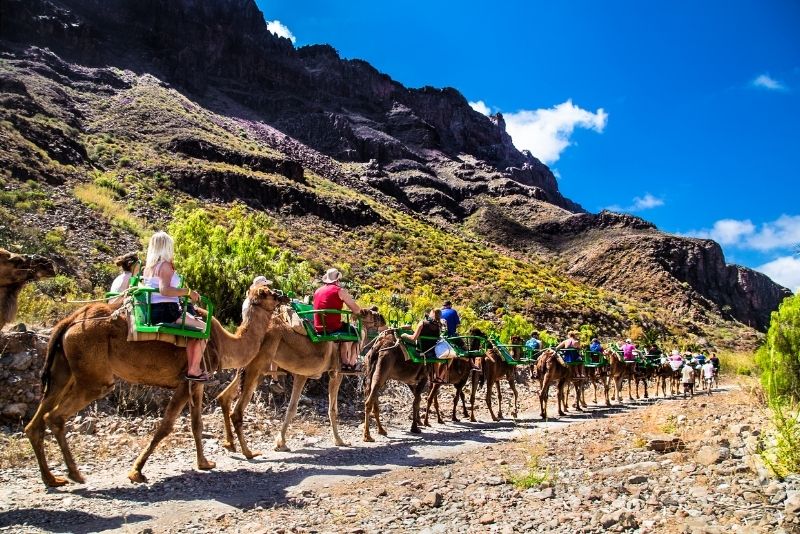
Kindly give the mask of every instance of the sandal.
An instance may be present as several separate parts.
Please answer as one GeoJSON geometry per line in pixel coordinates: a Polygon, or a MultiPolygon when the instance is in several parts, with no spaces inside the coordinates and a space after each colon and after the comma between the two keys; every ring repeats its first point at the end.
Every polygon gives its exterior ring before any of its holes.
{"type": "Polygon", "coordinates": [[[185,376],[185,380],[189,381],[200,382],[206,382],[210,380],[210,376],[205,372],[201,372],[201,374],[196,376],[187,374],[185,376]]]}

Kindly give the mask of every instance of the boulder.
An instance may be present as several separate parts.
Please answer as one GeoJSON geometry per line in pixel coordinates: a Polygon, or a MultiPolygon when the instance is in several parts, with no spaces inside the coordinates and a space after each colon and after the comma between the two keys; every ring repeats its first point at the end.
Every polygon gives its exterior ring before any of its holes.
{"type": "Polygon", "coordinates": [[[709,466],[720,462],[729,457],[729,452],[728,448],[711,446],[706,445],[700,448],[696,454],[695,459],[699,464],[709,466]]]}
{"type": "Polygon", "coordinates": [[[13,403],[7,405],[3,407],[2,414],[5,417],[12,420],[17,420],[22,419],[26,415],[28,408],[27,404],[23,403],[13,403]]]}
{"type": "Polygon", "coordinates": [[[685,445],[681,439],[675,436],[667,434],[647,434],[643,436],[646,441],[647,439],[647,447],[651,450],[661,453],[669,453],[684,449],[685,445]]]}

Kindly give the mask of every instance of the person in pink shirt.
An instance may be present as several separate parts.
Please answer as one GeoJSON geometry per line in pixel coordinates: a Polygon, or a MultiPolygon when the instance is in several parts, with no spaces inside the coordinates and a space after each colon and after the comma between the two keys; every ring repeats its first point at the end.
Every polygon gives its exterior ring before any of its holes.
{"type": "Polygon", "coordinates": [[[635,357],[636,346],[635,346],[629,337],[621,347],[623,353],[623,357],[625,361],[634,361],[635,357]]]}

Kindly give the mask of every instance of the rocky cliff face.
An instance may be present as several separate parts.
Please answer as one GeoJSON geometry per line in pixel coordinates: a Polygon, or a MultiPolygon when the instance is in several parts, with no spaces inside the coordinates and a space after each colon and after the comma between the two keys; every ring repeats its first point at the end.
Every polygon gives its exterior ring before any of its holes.
{"type": "MultiPolygon", "coordinates": [[[[471,109],[463,96],[454,89],[408,89],[361,60],[343,60],[331,46],[317,45],[295,49],[288,40],[271,34],[253,0],[3,0],[3,37],[11,42],[46,46],[69,60],[92,66],[113,65],[139,72],[150,72],[214,106],[230,100],[248,107],[281,131],[340,161],[376,162],[390,180],[395,177],[390,164],[399,161],[414,161],[422,173],[437,175],[445,184],[468,192],[456,196],[470,197],[481,193],[482,187],[473,188],[471,184],[511,179],[531,189],[534,195],[576,212],[582,208],[561,196],[551,170],[534,158],[515,149],[501,119],[491,119],[471,109]],[[455,181],[447,171],[454,163],[460,166],[461,176],[471,178],[470,182],[455,181]],[[491,172],[487,174],[462,157],[489,163],[491,172]]],[[[411,205],[436,204],[439,195],[417,190],[407,195],[421,199],[411,205]]],[[[447,219],[456,220],[471,209],[461,204],[461,208],[438,210],[447,219]]],[[[398,187],[404,191],[405,173],[400,173],[398,187]]]]}

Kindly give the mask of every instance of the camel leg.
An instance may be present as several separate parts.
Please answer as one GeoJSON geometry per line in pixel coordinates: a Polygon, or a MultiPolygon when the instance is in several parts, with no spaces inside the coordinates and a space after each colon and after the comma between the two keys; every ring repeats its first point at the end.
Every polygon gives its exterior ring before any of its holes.
{"type": "Polygon", "coordinates": [[[364,407],[364,418],[363,441],[368,442],[374,442],[374,438],[372,438],[370,431],[370,421],[371,413],[375,412],[376,399],[372,398],[375,396],[372,391],[371,386],[370,388],[365,396],[364,407]]]}
{"type": "Polygon", "coordinates": [[[338,372],[329,372],[329,383],[328,390],[329,402],[328,411],[334,443],[336,446],[349,446],[349,444],[340,437],[338,430],[338,392],[344,376],[338,372]]]}
{"type": "Polygon", "coordinates": [[[516,387],[516,383],[513,372],[510,376],[507,376],[508,382],[511,389],[514,397],[513,406],[513,410],[512,415],[515,420],[518,416],[518,411],[519,407],[518,400],[518,392],[516,387]]]}
{"type": "Polygon", "coordinates": [[[230,383],[216,398],[222,410],[224,427],[224,440],[221,446],[232,452],[236,452],[236,446],[234,442],[233,430],[231,420],[231,407],[233,400],[237,395],[240,376],[238,371],[230,383]]]}
{"type": "MultiPolygon", "coordinates": [[[[237,437],[243,454],[248,460],[261,455],[261,452],[250,450],[247,444],[243,430],[244,412],[258,386],[262,383],[265,377],[260,372],[253,370],[244,374],[244,380],[241,393],[234,407],[231,419],[235,433],[237,437]]],[[[259,369],[263,367],[259,366],[259,369]]]]}
{"type": "Polygon", "coordinates": [[[455,389],[455,394],[454,394],[452,410],[451,419],[454,422],[459,422],[457,415],[457,410],[459,398],[462,393],[461,389],[458,385],[454,385],[455,389]]]}
{"type": "Polygon", "coordinates": [[[437,419],[438,424],[443,424],[445,423],[441,415],[440,408],[438,400],[438,391],[437,389],[437,394],[434,396],[433,401],[434,408],[436,413],[437,419]]]}
{"type": "Polygon", "coordinates": [[[190,412],[191,412],[192,431],[196,447],[197,463],[197,468],[201,470],[209,470],[216,467],[215,462],[207,460],[204,454],[202,442],[203,421],[202,420],[203,398],[204,384],[198,383],[191,386],[192,403],[190,412]]]}
{"type": "Polygon", "coordinates": [[[546,374],[541,380],[539,399],[540,399],[540,417],[546,420],[547,416],[547,406],[548,396],[550,385],[550,379],[546,374]]]}
{"type": "Polygon", "coordinates": [[[487,376],[486,383],[486,388],[485,399],[492,421],[497,421],[499,420],[495,414],[492,405],[491,397],[492,397],[493,384],[487,376]]]}
{"type": "Polygon", "coordinates": [[[50,470],[47,461],[44,448],[44,443],[46,427],[45,416],[58,402],[71,378],[68,367],[61,354],[56,354],[51,373],[51,381],[46,392],[41,401],[34,416],[25,428],[25,432],[31,444],[39,466],[42,479],[46,486],[55,487],[66,485],[68,481],[62,477],[54,476],[50,470]]]}
{"type": "Polygon", "coordinates": [[[432,384],[431,388],[428,394],[426,402],[426,410],[424,420],[423,422],[424,426],[431,426],[429,422],[429,414],[431,406],[435,399],[438,395],[438,391],[440,387],[440,384],[432,384]]]}
{"type": "Polygon", "coordinates": [[[498,420],[503,420],[502,407],[502,394],[501,381],[498,377],[498,379],[495,383],[496,388],[497,392],[498,402],[498,420]]]}
{"type": "Polygon", "coordinates": [[[164,415],[149,444],[140,454],[137,458],[128,474],[128,478],[133,482],[147,482],[146,478],[142,473],[142,469],[147,460],[160,442],[172,431],[175,421],[180,414],[189,399],[189,382],[183,382],[176,389],[166,408],[164,415]]]}
{"type": "Polygon", "coordinates": [[[474,414],[475,408],[475,402],[476,392],[478,384],[478,380],[474,371],[471,371],[471,382],[470,405],[470,422],[477,422],[474,414]]]}
{"type": "Polygon", "coordinates": [[[297,407],[301,393],[307,380],[307,377],[297,375],[293,375],[293,386],[289,404],[284,420],[279,437],[277,438],[275,448],[276,451],[288,451],[289,449],[286,445],[286,434],[289,424],[296,414],[297,407]]]}
{"type": "Polygon", "coordinates": [[[78,387],[77,379],[71,380],[66,388],[60,396],[59,401],[53,409],[44,415],[45,421],[50,428],[60,447],[68,472],[68,477],[76,482],[82,483],[86,481],[80,473],[76,463],[66,440],[65,431],[65,425],[67,418],[71,417],[94,400],[106,395],[113,387],[113,377],[97,378],[91,377],[91,379],[82,381],[86,386],[78,387]]]}
{"type": "Polygon", "coordinates": [[[410,386],[414,395],[412,406],[412,425],[410,431],[412,433],[418,434],[422,432],[419,427],[421,422],[419,413],[422,393],[427,384],[427,380],[421,380],[415,387],[410,386]]]}
{"type": "Polygon", "coordinates": [[[466,381],[465,381],[459,390],[459,394],[461,401],[462,405],[462,409],[463,415],[465,418],[469,417],[469,414],[466,407],[466,395],[464,391],[464,389],[466,386],[466,381]]]}

